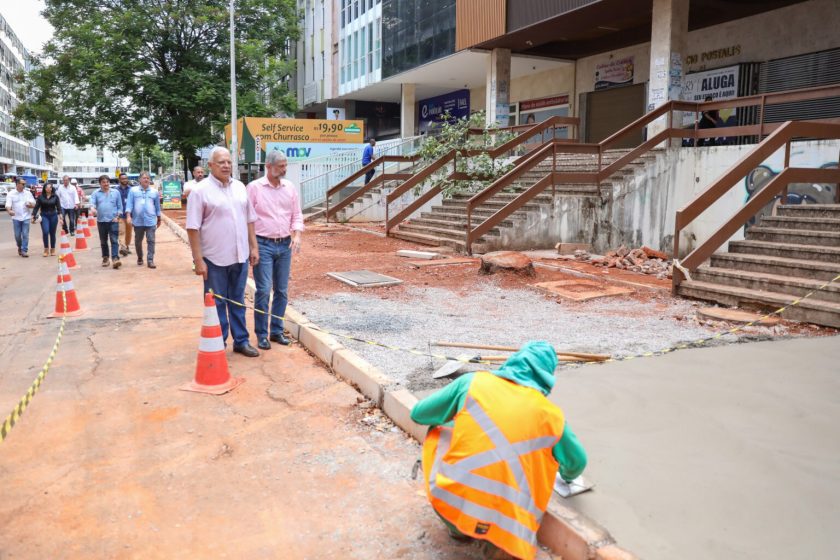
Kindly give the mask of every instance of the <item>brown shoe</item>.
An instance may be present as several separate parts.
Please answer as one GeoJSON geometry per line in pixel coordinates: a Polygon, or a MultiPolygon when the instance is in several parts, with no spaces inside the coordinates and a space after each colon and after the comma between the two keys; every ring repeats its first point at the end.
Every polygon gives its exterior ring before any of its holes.
{"type": "Polygon", "coordinates": [[[56,254],[56,250],[55,248],[51,248],[50,250],[50,254],[51,256],[55,256],[56,254]]]}
{"type": "Polygon", "coordinates": [[[108,267],[110,264],[110,260],[108,257],[104,257],[102,261],[102,267],[108,267]]]}
{"type": "Polygon", "coordinates": [[[44,249],[43,253],[43,257],[47,257],[49,256],[49,252],[48,249],[44,249]]]}
{"type": "Polygon", "coordinates": [[[112,265],[114,269],[118,269],[121,267],[121,263],[120,259],[114,259],[113,261],[113,265],[112,265]]]}

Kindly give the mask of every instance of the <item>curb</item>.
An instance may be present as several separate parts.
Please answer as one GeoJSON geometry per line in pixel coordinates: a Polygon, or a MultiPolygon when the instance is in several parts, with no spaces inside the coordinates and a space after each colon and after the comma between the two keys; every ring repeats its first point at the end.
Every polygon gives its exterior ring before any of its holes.
{"type": "MultiPolygon", "coordinates": [[[[338,376],[347,381],[373,402],[401,429],[419,442],[423,442],[428,428],[412,421],[410,417],[411,408],[419,401],[408,389],[390,390],[394,383],[387,375],[340,343],[332,336],[311,328],[314,324],[290,306],[287,306],[285,325],[291,336],[318,358],[338,376]]],[[[615,541],[606,529],[553,496],[544,516],[538,535],[539,542],[554,553],[562,556],[563,560],[637,560],[636,556],[616,546],[615,541]]],[[[182,241],[189,243],[186,231],[168,217],[162,214],[164,222],[182,241]]],[[[256,289],[253,279],[248,278],[245,291],[253,297],[256,289]]]]}

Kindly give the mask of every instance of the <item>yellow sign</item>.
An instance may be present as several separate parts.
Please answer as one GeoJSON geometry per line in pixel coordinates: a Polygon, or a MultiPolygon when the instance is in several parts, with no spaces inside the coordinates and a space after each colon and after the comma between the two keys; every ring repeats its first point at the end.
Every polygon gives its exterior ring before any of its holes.
{"type": "MultiPolygon", "coordinates": [[[[359,144],[364,142],[364,122],[360,120],[293,119],[284,119],[245,117],[238,121],[238,131],[240,146],[247,148],[254,141],[254,137],[261,137],[263,145],[270,142],[290,143],[290,142],[359,144]]],[[[230,145],[230,124],[225,129],[227,144],[230,145]]]]}

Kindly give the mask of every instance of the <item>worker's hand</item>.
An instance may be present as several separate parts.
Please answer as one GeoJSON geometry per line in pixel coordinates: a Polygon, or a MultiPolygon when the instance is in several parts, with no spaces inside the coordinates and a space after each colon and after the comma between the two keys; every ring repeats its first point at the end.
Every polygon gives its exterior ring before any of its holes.
{"type": "Polygon", "coordinates": [[[161,223],[161,221],[160,217],[158,217],[156,227],[156,229],[160,227],[161,223]]]}
{"type": "Polygon", "coordinates": [[[256,266],[259,262],[260,257],[259,256],[259,251],[258,247],[254,247],[250,249],[250,255],[249,259],[251,266],[256,266]]]}
{"type": "Polygon", "coordinates": [[[14,216],[15,214],[15,212],[10,208],[9,210],[8,208],[8,212],[10,216],[14,216]]]}
{"type": "Polygon", "coordinates": [[[207,267],[206,263],[202,260],[198,260],[194,262],[194,270],[195,274],[202,277],[206,282],[207,278],[207,267]]]}
{"type": "Polygon", "coordinates": [[[293,254],[299,254],[301,250],[301,237],[298,233],[297,235],[293,236],[291,243],[291,250],[293,254]]]}

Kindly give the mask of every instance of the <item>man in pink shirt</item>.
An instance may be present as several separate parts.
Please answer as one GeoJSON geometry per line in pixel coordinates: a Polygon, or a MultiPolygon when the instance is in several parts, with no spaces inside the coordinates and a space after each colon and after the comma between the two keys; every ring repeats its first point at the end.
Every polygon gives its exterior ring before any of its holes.
{"type": "Polygon", "coordinates": [[[254,208],[257,218],[254,225],[259,251],[259,262],[253,267],[256,286],[254,322],[259,348],[266,350],[271,348],[269,340],[285,345],[291,343],[284,334],[284,321],[278,317],[284,317],[288,300],[288,281],[290,273],[292,254],[300,251],[301,233],[304,229],[300,200],[296,187],[286,178],[287,160],[283,153],[275,150],[268,153],[266,159],[266,175],[248,184],[248,197],[254,208]],[[268,312],[270,297],[272,301],[271,308],[270,335],[268,317],[259,311],[268,312]]]}
{"type": "MultiPolygon", "coordinates": [[[[244,295],[248,274],[248,262],[255,266],[260,259],[255,236],[254,223],[257,218],[244,186],[241,182],[231,178],[232,164],[229,151],[222,147],[215,147],[211,153],[209,163],[211,174],[201,182],[191,195],[187,211],[186,226],[195,265],[195,273],[203,277],[205,293],[210,290],[223,297],[244,304],[244,295]]],[[[223,339],[227,339],[229,328],[234,340],[233,351],[254,358],[260,354],[250,343],[247,329],[245,308],[216,298],[223,339]]]]}

